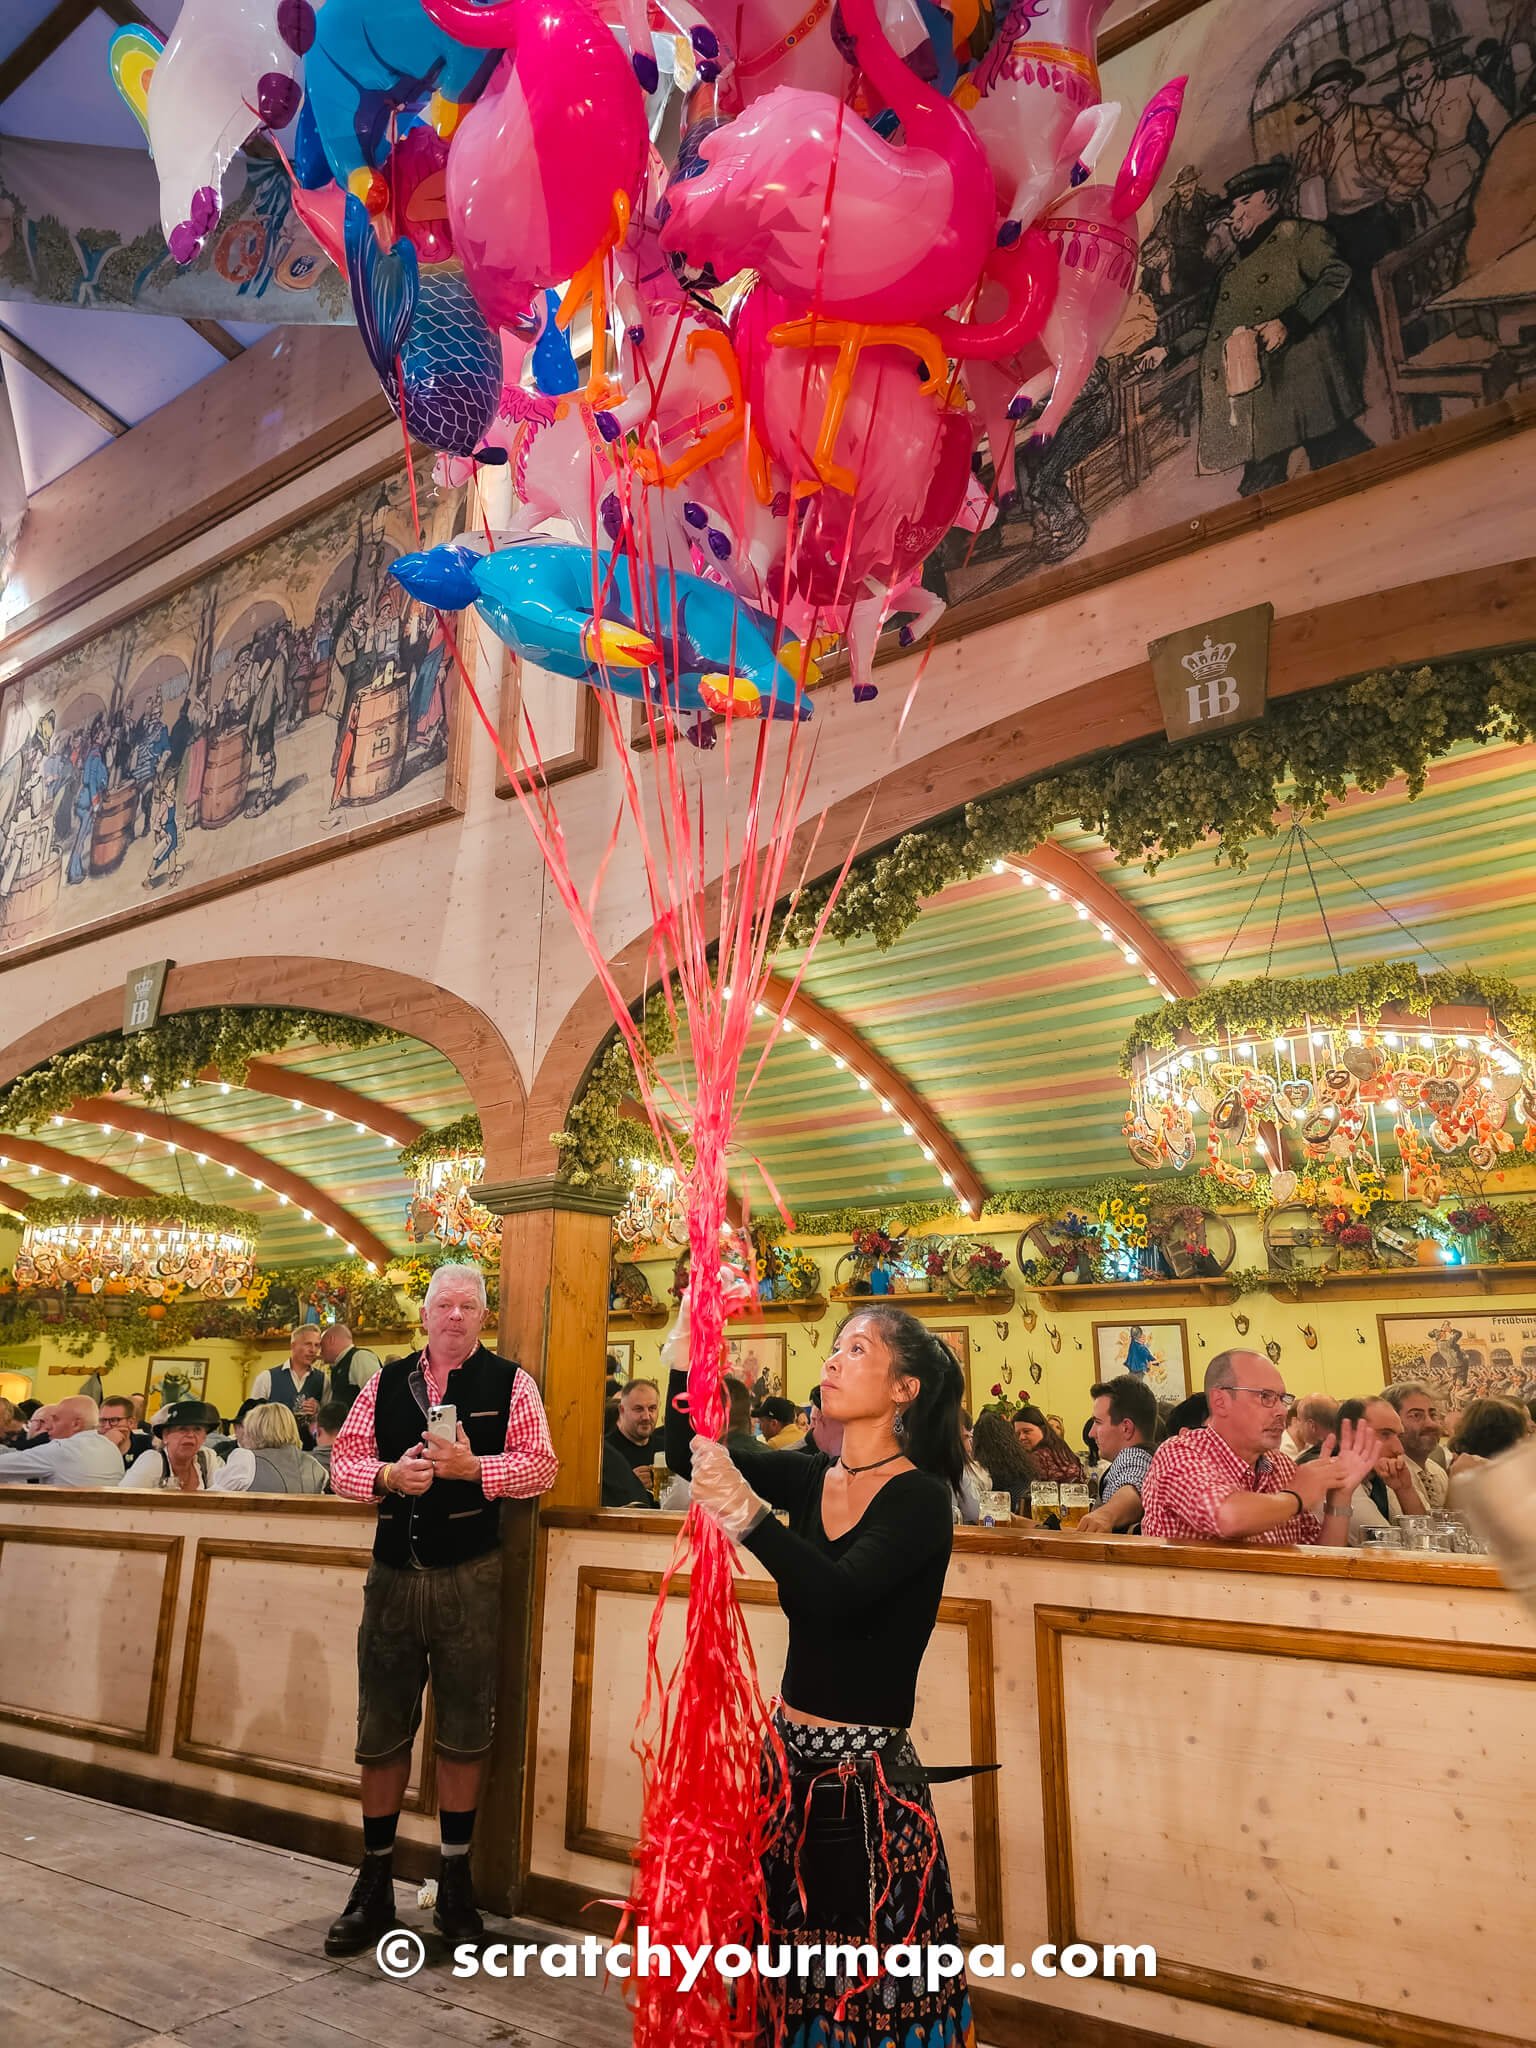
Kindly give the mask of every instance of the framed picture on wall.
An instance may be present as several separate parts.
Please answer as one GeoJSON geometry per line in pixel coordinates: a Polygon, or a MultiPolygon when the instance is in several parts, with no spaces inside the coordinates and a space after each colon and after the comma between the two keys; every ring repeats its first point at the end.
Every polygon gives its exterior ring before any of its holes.
{"type": "Polygon", "coordinates": [[[971,1388],[970,1331],[964,1326],[949,1327],[934,1327],[933,1334],[949,1346],[961,1365],[965,1381],[965,1404],[967,1411],[974,1416],[975,1412],[971,1388]]]}
{"type": "Polygon", "coordinates": [[[145,1388],[146,1412],[152,1414],[165,1397],[163,1391],[170,1383],[181,1382],[186,1391],[176,1394],[175,1398],[202,1400],[205,1394],[208,1368],[207,1357],[191,1358],[165,1355],[150,1357],[147,1363],[147,1375],[145,1388]]]}
{"type": "Polygon", "coordinates": [[[787,1373],[787,1335],[781,1332],[756,1332],[746,1331],[727,1338],[727,1368],[748,1385],[755,1400],[784,1393],[787,1373]]]}
{"type": "Polygon", "coordinates": [[[1187,1324],[1181,1319],[1154,1323],[1094,1323],[1092,1331],[1096,1381],[1103,1382],[1128,1372],[1144,1375],[1151,1390],[1160,1399],[1183,1400],[1189,1392],[1187,1324]]]}
{"type": "Polygon", "coordinates": [[[617,1339],[609,1338],[606,1347],[608,1357],[613,1361],[617,1377],[626,1382],[634,1375],[635,1343],[633,1339],[617,1339]]]}
{"type": "Polygon", "coordinates": [[[1385,1382],[1420,1381],[1430,1388],[1446,1411],[1463,1406],[1470,1400],[1489,1395],[1517,1398],[1522,1385],[1536,1376],[1536,1309],[1492,1313],[1464,1312],[1377,1316],[1385,1382]]]}

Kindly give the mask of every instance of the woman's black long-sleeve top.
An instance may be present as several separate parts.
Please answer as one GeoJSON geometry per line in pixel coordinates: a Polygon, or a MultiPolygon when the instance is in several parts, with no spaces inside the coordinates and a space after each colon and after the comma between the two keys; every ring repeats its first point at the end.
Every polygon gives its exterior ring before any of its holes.
{"type": "MultiPolygon", "coordinates": [[[[780,1691],[787,1707],[841,1722],[905,1728],[912,1719],[918,1671],[936,1620],[952,1547],[953,1519],[951,1488],[938,1476],[916,1470],[899,1474],[882,1485],[856,1525],[839,1539],[828,1538],[822,1523],[822,1487],[833,1462],[824,1456],[733,1445],[730,1455],[751,1488],[773,1507],[789,1511],[787,1530],[770,1514],[741,1540],[777,1581],[780,1603],[789,1621],[789,1647],[780,1691]]],[[[690,1476],[692,1427],[674,1401],[686,1388],[686,1375],[672,1373],[665,1424],[668,1467],[690,1476]]]]}

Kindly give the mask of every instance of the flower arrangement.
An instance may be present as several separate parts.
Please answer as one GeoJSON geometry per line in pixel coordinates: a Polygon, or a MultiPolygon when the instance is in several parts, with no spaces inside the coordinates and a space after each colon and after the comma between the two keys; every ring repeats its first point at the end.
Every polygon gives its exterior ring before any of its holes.
{"type": "Polygon", "coordinates": [[[1009,1262],[1005,1256],[993,1246],[983,1244],[974,1246],[962,1253],[958,1261],[957,1269],[961,1292],[982,1295],[994,1294],[1000,1290],[1009,1262]]]}

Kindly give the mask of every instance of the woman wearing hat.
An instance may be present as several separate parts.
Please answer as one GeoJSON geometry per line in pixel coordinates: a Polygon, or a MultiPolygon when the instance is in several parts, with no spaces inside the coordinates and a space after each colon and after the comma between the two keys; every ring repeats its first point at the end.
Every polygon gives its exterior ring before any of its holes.
{"type": "Polygon", "coordinates": [[[218,1457],[205,1443],[210,1430],[217,1426],[217,1413],[205,1403],[189,1400],[175,1403],[164,1411],[153,1426],[159,1445],[141,1453],[119,1482],[123,1488],[149,1488],[193,1492],[210,1490],[220,1469],[218,1457]]]}

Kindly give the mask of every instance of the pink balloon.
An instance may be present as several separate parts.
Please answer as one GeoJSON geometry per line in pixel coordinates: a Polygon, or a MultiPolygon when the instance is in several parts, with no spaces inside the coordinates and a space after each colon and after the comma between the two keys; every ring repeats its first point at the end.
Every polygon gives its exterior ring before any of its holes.
{"type": "Polygon", "coordinates": [[[449,146],[427,123],[413,126],[392,148],[384,174],[390,190],[390,211],[396,232],[413,243],[423,264],[437,264],[451,260],[454,251],[446,201],[446,171],[449,146]]]}
{"type": "Polygon", "coordinates": [[[527,308],[536,292],[574,277],[598,251],[614,226],[616,198],[635,203],[649,148],[643,96],[623,49],[585,0],[505,0],[483,7],[456,0],[421,0],[434,23],[478,47],[509,46],[509,53],[451,141],[447,174],[448,213],[455,247],[477,301],[493,325],[508,325],[527,308]]]}
{"type": "Polygon", "coordinates": [[[673,182],[664,244],[725,277],[750,266],[797,308],[868,323],[930,323],[969,296],[994,245],[995,189],[981,144],[967,122],[936,89],[915,78],[883,36],[872,0],[840,0],[865,75],[901,118],[904,145],[888,144],[831,96],[780,87],[702,141],[703,170],[673,182]]]}

